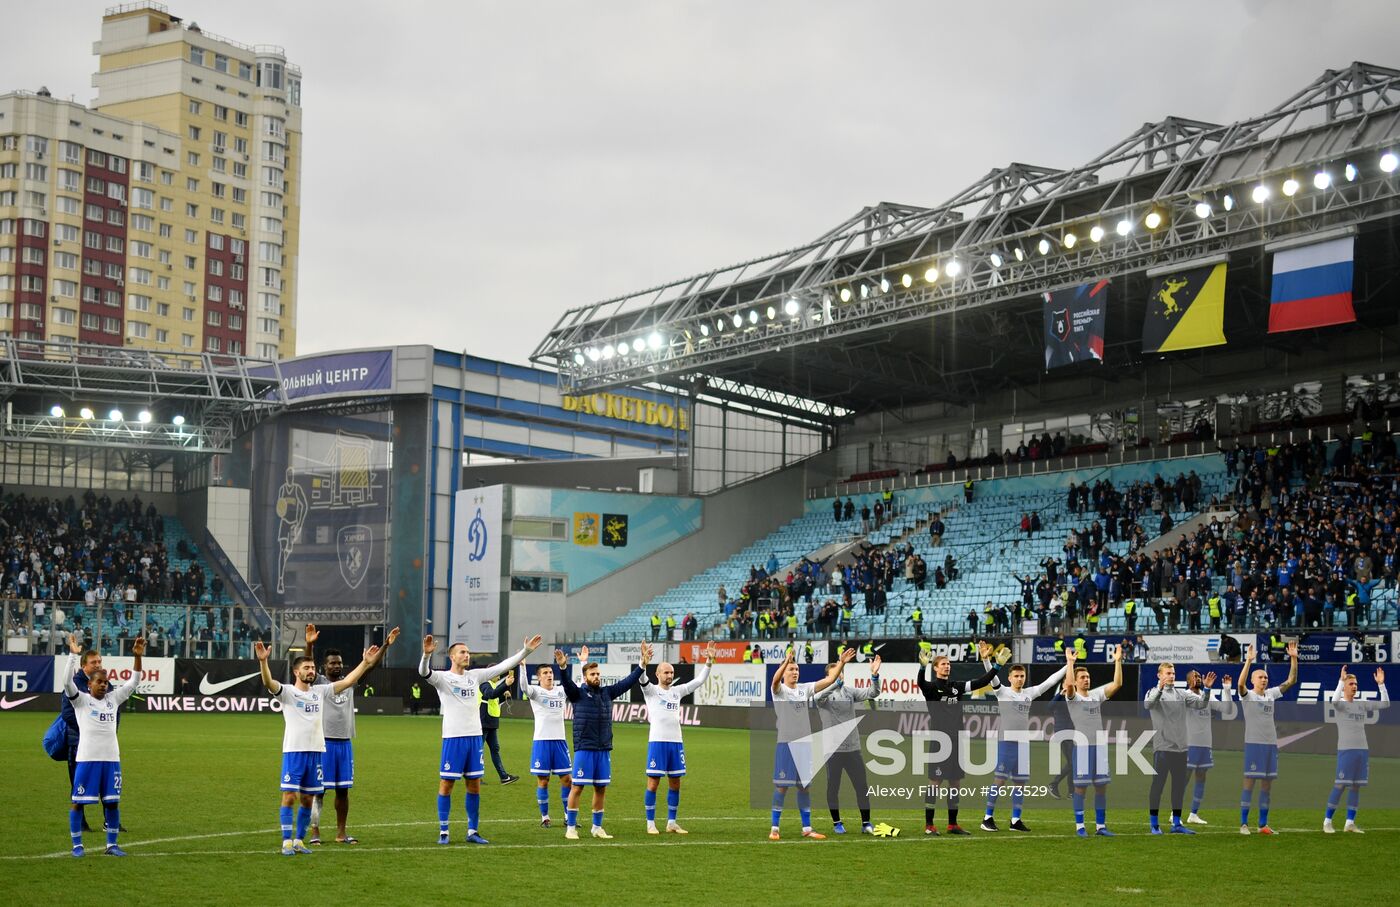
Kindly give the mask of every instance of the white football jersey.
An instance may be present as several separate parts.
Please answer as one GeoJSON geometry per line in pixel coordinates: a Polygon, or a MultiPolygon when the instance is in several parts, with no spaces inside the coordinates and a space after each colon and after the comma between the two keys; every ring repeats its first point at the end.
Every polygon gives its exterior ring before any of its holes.
{"type": "Polygon", "coordinates": [[[327,683],[314,685],[304,691],[300,690],[293,684],[282,684],[274,698],[283,704],[282,712],[285,724],[283,746],[283,753],[304,752],[325,752],[323,716],[326,699],[333,694],[333,686],[327,683]]]}
{"type": "Polygon", "coordinates": [[[693,680],[684,684],[673,685],[668,689],[661,688],[659,684],[646,682],[648,676],[644,673],[642,690],[647,707],[650,726],[649,742],[682,742],[681,727],[681,700],[701,687],[709,676],[711,666],[707,663],[699,668],[693,680]]]}
{"type": "Polygon", "coordinates": [[[109,689],[102,699],[97,699],[78,689],[72,680],[80,665],[80,657],[71,653],[66,673],[65,694],[72,703],[79,729],[79,737],[76,762],[120,762],[120,757],[117,737],[118,713],[119,706],[136,691],[140,682],[140,675],[137,671],[122,685],[109,689]]]}
{"type": "Polygon", "coordinates": [[[531,705],[534,717],[534,740],[565,740],[564,727],[564,714],[567,707],[567,697],[562,684],[555,683],[552,688],[547,690],[542,687],[528,683],[526,666],[522,664],[519,668],[519,689],[523,690],[531,705]]]}

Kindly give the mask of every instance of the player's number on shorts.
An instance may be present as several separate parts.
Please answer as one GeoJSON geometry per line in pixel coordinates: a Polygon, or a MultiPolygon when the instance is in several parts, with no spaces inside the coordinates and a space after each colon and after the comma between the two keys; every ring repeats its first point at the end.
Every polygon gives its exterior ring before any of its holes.
{"type": "Polygon", "coordinates": [[[319,765],[317,767],[317,781],[322,783],[323,779],[323,767],[319,765]]]}
{"type": "Polygon", "coordinates": [[[122,777],[120,773],[113,775],[113,787],[114,791],[120,793],[122,786],[122,777]]]}

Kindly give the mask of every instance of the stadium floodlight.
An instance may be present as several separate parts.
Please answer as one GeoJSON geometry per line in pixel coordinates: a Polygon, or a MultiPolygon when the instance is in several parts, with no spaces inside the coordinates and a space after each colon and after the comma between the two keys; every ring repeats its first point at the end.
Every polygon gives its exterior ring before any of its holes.
{"type": "Polygon", "coordinates": [[[1046,239],[1042,238],[1038,243],[1037,249],[1042,256],[1048,255],[1050,248],[1050,242],[1046,239]]]}
{"type": "Polygon", "coordinates": [[[595,347],[589,347],[586,352],[586,356],[590,361],[597,362],[601,355],[599,350],[595,347]]]}
{"type": "Polygon", "coordinates": [[[945,267],[946,273],[951,277],[956,277],[962,272],[961,263],[956,259],[954,259],[949,261],[945,267]]]}
{"type": "Polygon", "coordinates": [[[1255,186],[1251,193],[1252,200],[1257,204],[1263,204],[1269,198],[1270,192],[1267,186],[1261,183],[1255,186]]]}
{"type": "Polygon", "coordinates": [[[142,424],[149,424],[152,420],[153,417],[151,412],[147,410],[141,410],[138,414],[138,421],[142,424]]]}
{"type": "Polygon", "coordinates": [[[606,361],[610,360],[614,357],[615,353],[614,347],[610,344],[603,347],[601,354],[603,360],[606,361]]]}
{"type": "Polygon", "coordinates": [[[865,300],[868,297],[870,289],[870,285],[863,283],[860,286],[860,297],[865,300]]]}
{"type": "Polygon", "coordinates": [[[879,283],[879,286],[881,293],[889,293],[891,285],[887,277],[882,277],[879,283]]]}
{"type": "Polygon", "coordinates": [[[732,321],[733,325],[736,329],[741,327],[743,322],[743,318],[740,313],[736,312],[732,317],[732,321]]]}
{"type": "Polygon", "coordinates": [[[1132,222],[1126,219],[1122,219],[1117,224],[1115,229],[1117,234],[1121,237],[1126,237],[1132,230],[1132,222]]]}
{"type": "Polygon", "coordinates": [[[1212,208],[1210,204],[1204,201],[1200,201],[1195,206],[1194,210],[1197,217],[1204,220],[1210,217],[1212,213],[1212,208]]]}
{"type": "Polygon", "coordinates": [[[1235,203],[1232,195],[1227,194],[1223,196],[1222,203],[1224,210],[1228,212],[1233,210],[1235,203]]]}
{"type": "Polygon", "coordinates": [[[756,325],[759,320],[759,314],[757,310],[750,310],[749,315],[749,320],[750,324],[756,325]]]}
{"type": "Polygon", "coordinates": [[[851,301],[851,291],[849,287],[841,287],[839,294],[839,298],[842,303],[851,301]]]}
{"type": "Polygon", "coordinates": [[[708,337],[710,332],[708,324],[703,324],[703,322],[700,326],[700,332],[703,337],[708,337]]]}
{"type": "Polygon", "coordinates": [[[1154,209],[1145,216],[1144,223],[1149,230],[1155,230],[1162,224],[1162,215],[1158,210],[1154,209]]]}
{"type": "Polygon", "coordinates": [[[1072,249],[1077,243],[1077,236],[1072,232],[1066,232],[1063,237],[1062,240],[1063,245],[1068,249],[1072,249]]]}
{"type": "Polygon", "coordinates": [[[774,320],[776,316],[776,310],[774,306],[770,305],[766,309],[766,316],[768,320],[774,320]]]}
{"type": "Polygon", "coordinates": [[[1352,163],[1346,163],[1344,170],[1344,176],[1348,182],[1354,182],[1358,174],[1357,168],[1352,163]]]}
{"type": "Polygon", "coordinates": [[[992,252],[989,257],[989,261],[994,269],[998,269],[1003,265],[1004,261],[1001,255],[995,252],[992,252]]]}
{"type": "Polygon", "coordinates": [[[123,413],[118,409],[114,408],[108,412],[108,420],[114,422],[119,422],[123,421],[123,413]]]}
{"type": "Polygon", "coordinates": [[[1297,180],[1292,178],[1287,178],[1282,185],[1282,191],[1285,196],[1290,198],[1298,192],[1300,186],[1297,180]]]}
{"type": "Polygon", "coordinates": [[[51,417],[60,419],[64,417],[65,413],[63,407],[57,404],[51,407],[50,412],[51,417]]]}
{"type": "Polygon", "coordinates": [[[1089,232],[1089,236],[1092,242],[1097,244],[1103,239],[1105,232],[1102,226],[1098,225],[1094,225],[1089,232]]]}
{"type": "Polygon", "coordinates": [[[653,350],[658,350],[665,345],[665,339],[659,332],[652,332],[647,339],[647,346],[653,350]]]}
{"type": "Polygon", "coordinates": [[[95,415],[93,410],[87,406],[80,409],[80,417],[85,420],[89,420],[93,419],[95,415]]]}
{"type": "Polygon", "coordinates": [[[1331,176],[1326,170],[1320,170],[1313,176],[1313,184],[1316,189],[1321,190],[1325,190],[1329,188],[1331,184],[1331,176]]]}
{"type": "Polygon", "coordinates": [[[626,342],[618,343],[617,350],[618,356],[625,356],[629,354],[631,350],[631,348],[626,342]]]}
{"type": "Polygon", "coordinates": [[[183,415],[178,414],[173,417],[172,422],[175,426],[179,427],[184,425],[186,421],[183,415]]]}
{"type": "Polygon", "coordinates": [[[1021,247],[1017,246],[1014,250],[1014,255],[1017,261],[1020,262],[1024,261],[1024,253],[1021,247]]]}
{"type": "Polygon", "coordinates": [[[801,308],[799,303],[796,298],[789,297],[784,305],[784,311],[789,316],[795,316],[799,314],[801,308]]]}
{"type": "Polygon", "coordinates": [[[913,281],[912,275],[906,272],[901,277],[901,285],[907,289],[912,287],[913,281]]]}
{"type": "Polygon", "coordinates": [[[585,363],[585,358],[583,353],[576,351],[573,357],[574,364],[581,366],[585,363]]]}
{"type": "Polygon", "coordinates": [[[935,266],[931,266],[924,272],[924,278],[926,282],[931,284],[936,282],[939,277],[939,269],[935,266]]]}
{"type": "Polygon", "coordinates": [[[1381,170],[1388,174],[1393,173],[1397,168],[1397,157],[1395,153],[1391,152],[1386,152],[1380,157],[1379,164],[1381,170]]]}
{"type": "Polygon", "coordinates": [[[640,353],[646,348],[646,342],[643,338],[639,337],[633,340],[632,345],[633,350],[640,353]]]}

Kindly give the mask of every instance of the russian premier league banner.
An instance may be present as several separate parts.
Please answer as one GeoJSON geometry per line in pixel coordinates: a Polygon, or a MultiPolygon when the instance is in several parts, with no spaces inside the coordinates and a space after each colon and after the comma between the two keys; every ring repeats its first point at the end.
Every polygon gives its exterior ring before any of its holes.
{"type": "Polygon", "coordinates": [[[1222,262],[1163,274],[1155,278],[1145,311],[1143,329],[1143,353],[1152,353],[1199,348],[1226,344],[1223,325],[1226,278],[1226,264],[1222,262]]]}
{"type": "Polygon", "coordinates": [[[1109,281],[1102,281],[1044,294],[1045,368],[1050,369],[1088,361],[1103,362],[1106,311],[1109,299],[1109,281]]]}

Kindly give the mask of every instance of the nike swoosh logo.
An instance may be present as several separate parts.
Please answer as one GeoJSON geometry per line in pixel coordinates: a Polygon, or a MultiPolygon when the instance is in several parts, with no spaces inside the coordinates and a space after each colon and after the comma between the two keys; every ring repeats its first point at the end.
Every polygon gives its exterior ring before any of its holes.
{"type": "Polygon", "coordinates": [[[38,698],[38,695],[22,699],[11,701],[6,697],[0,697],[0,709],[6,710],[11,709],[38,698]]]}
{"type": "Polygon", "coordinates": [[[207,674],[200,679],[199,690],[202,695],[215,695],[253,678],[260,676],[260,672],[255,672],[229,680],[215,683],[211,683],[207,674]]]}
{"type": "Polygon", "coordinates": [[[1293,735],[1280,738],[1277,744],[1280,750],[1291,743],[1307,737],[1321,729],[1321,727],[1315,727],[1293,735]]]}

